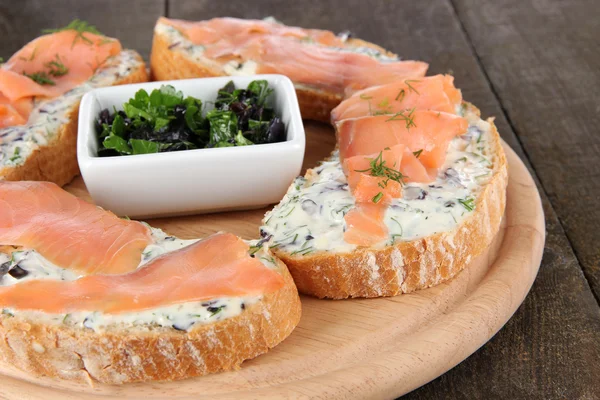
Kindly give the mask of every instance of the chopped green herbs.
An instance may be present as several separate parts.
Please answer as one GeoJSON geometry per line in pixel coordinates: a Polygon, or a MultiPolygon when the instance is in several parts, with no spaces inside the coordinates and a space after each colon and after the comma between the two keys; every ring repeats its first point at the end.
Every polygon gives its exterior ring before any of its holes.
{"type": "Polygon", "coordinates": [[[406,124],[406,129],[408,130],[412,127],[416,127],[416,125],[414,121],[414,116],[413,114],[415,110],[415,108],[414,108],[407,113],[406,115],[406,111],[400,111],[394,114],[393,116],[386,120],[386,122],[391,121],[404,121],[406,124]]]}
{"type": "Polygon", "coordinates": [[[468,211],[473,211],[475,207],[474,199],[470,197],[468,197],[464,199],[458,199],[458,202],[468,211]]]}
{"type": "Polygon", "coordinates": [[[372,199],[373,204],[374,203],[377,203],[382,199],[383,195],[383,193],[382,192],[378,192],[372,199]]]}
{"type": "Polygon", "coordinates": [[[400,229],[400,234],[396,234],[395,236],[400,236],[398,237],[402,236],[403,232],[403,228],[399,221],[396,218],[392,217],[391,220],[395,222],[398,226],[400,229]]]}
{"type": "Polygon", "coordinates": [[[295,254],[301,255],[305,255],[310,253],[314,251],[314,248],[312,247],[305,247],[307,248],[302,248],[291,253],[290,255],[297,255],[295,254]]]}
{"type": "MultiPolygon", "coordinates": [[[[23,70],[23,74],[37,83],[41,85],[48,85],[53,86],[57,83],[49,76],[58,77],[66,75],[70,71],[62,62],[59,55],[55,54],[55,59],[51,61],[44,64],[48,71],[40,71],[32,73],[27,73],[23,70]]],[[[35,53],[35,49],[31,57],[29,60],[30,62],[33,58],[35,53]]]]}
{"type": "Polygon", "coordinates": [[[59,54],[56,54],[54,60],[44,64],[45,67],[49,69],[49,70],[48,74],[55,77],[58,77],[66,75],[69,71],[69,70],[62,62],[60,58],[59,54]]]}
{"type": "Polygon", "coordinates": [[[220,313],[225,307],[225,305],[222,305],[218,307],[207,307],[207,311],[211,313],[210,316],[211,317],[212,317],[220,313]]]}
{"type": "Polygon", "coordinates": [[[21,149],[20,147],[16,147],[14,151],[13,156],[9,159],[11,162],[15,162],[21,158],[20,152],[21,154],[21,149]]]}
{"type": "Polygon", "coordinates": [[[423,151],[423,149],[420,149],[420,150],[413,152],[413,155],[417,158],[419,158],[423,151]]]}
{"type": "Polygon", "coordinates": [[[116,111],[111,114],[108,109],[103,110],[98,117],[96,129],[101,148],[98,156],[106,156],[155,153],[203,148],[243,146],[267,143],[273,143],[285,140],[285,126],[269,106],[269,97],[273,90],[268,87],[268,82],[263,80],[255,80],[248,85],[248,89],[236,89],[232,81],[218,91],[214,109],[204,113],[202,100],[190,96],[185,97],[182,92],[169,85],[164,85],[150,93],[140,89],[123,107],[123,111],[116,111]]]}
{"type": "Polygon", "coordinates": [[[417,94],[417,95],[421,95],[420,94],[411,84],[411,83],[415,83],[422,82],[419,80],[405,80],[405,84],[406,84],[409,90],[417,94]]]}
{"type": "Polygon", "coordinates": [[[249,255],[252,256],[256,254],[262,247],[257,245],[255,246],[251,246],[249,249],[249,255]]]}
{"type": "Polygon", "coordinates": [[[405,89],[401,89],[395,99],[397,101],[403,101],[404,98],[406,94],[405,89]]]}
{"type": "Polygon", "coordinates": [[[46,72],[41,71],[41,72],[32,73],[30,74],[23,72],[23,74],[37,83],[41,85],[49,85],[54,86],[55,82],[50,78],[46,72]]]}
{"type": "Polygon", "coordinates": [[[83,20],[75,19],[69,23],[66,27],[55,29],[46,29],[41,32],[44,33],[54,33],[69,30],[73,30],[77,32],[77,34],[71,46],[72,48],[79,41],[89,44],[93,44],[92,40],[85,36],[84,33],[89,33],[97,35],[103,35],[96,27],[83,20]]]}
{"type": "MultiPolygon", "coordinates": [[[[356,170],[356,172],[364,172],[376,177],[383,177],[385,178],[382,182],[378,185],[383,188],[387,187],[389,180],[395,181],[403,185],[405,176],[398,170],[392,168],[387,166],[385,160],[383,160],[383,151],[381,151],[376,158],[370,160],[370,168],[363,170],[356,170]]],[[[377,203],[383,195],[381,192],[373,198],[373,202],[377,203]],[[382,195],[377,198],[377,201],[374,200],[380,194],[382,195]]]]}

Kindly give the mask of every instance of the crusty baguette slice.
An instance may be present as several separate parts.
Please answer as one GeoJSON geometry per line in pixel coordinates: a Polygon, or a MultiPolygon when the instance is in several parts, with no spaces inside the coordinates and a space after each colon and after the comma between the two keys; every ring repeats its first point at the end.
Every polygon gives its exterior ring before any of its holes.
{"type": "MultiPolygon", "coordinates": [[[[223,65],[217,63],[213,60],[195,56],[187,50],[193,45],[182,33],[177,39],[164,34],[160,30],[155,28],[150,61],[151,76],[153,80],[166,80],[222,76],[228,75],[223,69],[223,65]]],[[[331,111],[340,103],[343,98],[340,94],[303,86],[296,85],[296,91],[301,111],[302,118],[329,122],[331,111]]],[[[348,46],[367,47],[376,50],[390,57],[395,57],[396,55],[374,44],[359,39],[351,38],[347,40],[348,46]]],[[[164,22],[159,19],[157,27],[164,22]]]]}
{"type": "Polygon", "coordinates": [[[16,367],[30,374],[93,383],[118,384],[153,380],[164,381],[176,380],[229,370],[238,369],[243,361],[263,354],[286,338],[300,321],[301,307],[297,290],[285,265],[278,260],[278,270],[284,277],[285,285],[279,291],[264,295],[262,299],[248,307],[239,315],[210,324],[199,325],[188,331],[179,331],[172,328],[158,327],[116,327],[100,334],[90,329],[72,327],[62,324],[43,323],[38,319],[27,319],[19,315],[0,314],[0,361],[6,365],[16,367]]]}
{"type": "MultiPolygon", "coordinates": [[[[37,146],[26,158],[22,164],[0,166],[0,179],[15,181],[23,180],[38,181],[50,181],[62,186],[66,184],[79,174],[79,169],[77,160],[76,149],[79,106],[79,101],[71,105],[67,118],[68,122],[59,126],[57,132],[51,132],[51,139],[47,144],[37,146]]],[[[125,69],[125,74],[118,74],[106,80],[108,85],[118,85],[148,81],[148,75],[145,64],[140,55],[132,50],[126,50],[121,53],[132,64],[125,69]]],[[[112,66],[114,62],[119,62],[119,55],[105,66],[99,69],[94,76],[98,76],[112,66]]],[[[61,101],[59,97],[49,101],[61,101]]]]}
{"type": "MultiPolygon", "coordinates": [[[[274,247],[273,252],[286,263],[300,292],[322,298],[341,299],[351,297],[369,297],[392,296],[434,286],[450,279],[463,269],[490,244],[499,230],[506,203],[507,169],[506,160],[498,133],[491,118],[491,138],[490,145],[493,156],[493,175],[481,192],[475,202],[475,211],[458,224],[454,230],[441,232],[411,241],[402,241],[380,249],[358,248],[351,252],[337,252],[317,251],[305,255],[293,254],[274,247]]],[[[479,115],[479,111],[473,105],[465,104],[472,113],[479,115]]],[[[313,169],[306,173],[307,178],[314,174],[313,169]]]]}

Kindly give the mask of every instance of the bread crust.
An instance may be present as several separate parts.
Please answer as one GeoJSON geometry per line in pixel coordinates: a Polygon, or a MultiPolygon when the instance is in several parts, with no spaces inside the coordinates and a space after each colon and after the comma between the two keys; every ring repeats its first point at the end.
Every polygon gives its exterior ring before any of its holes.
{"type": "MultiPolygon", "coordinates": [[[[150,60],[151,75],[153,80],[164,80],[183,79],[203,77],[227,76],[220,67],[200,63],[179,51],[177,47],[173,47],[166,36],[155,32],[153,42],[150,60]]],[[[296,91],[301,112],[303,118],[325,122],[330,122],[330,112],[342,101],[343,96],[336,93],[315,89],[305,86],[296,85],[296,91]]],[[[358,39],[350,38],[348,42],[356,46],[367,47],[377,50],[391,57],[396,56],[377,45],[358,39]]]]}
{"type": "Polygon", "coordinates": [[[300,320],[301,306],[297,290],[285,265],[278,260],[279,270],[284,278],[285,285],[276,292],[265,295],[262,300],[248,307],[240,315],[211,324],[200,325],[188,331],[178,331],[172,328],[136,329],[114,329],[101,334],[89,329],[43,323],[18,316],[0,315],[0,361],[7,365],[16,367],[32,375],[54,377],[91,383],[117,384],[155,380],[168,381],[204,375],[217,372],[238,369],[243,361],[263,354],[289,336],[300,320]]]}
{"type": "MultiPolygon", "coordinates": [[[[25,180],[32,181],[50,181],[62,186],[70,182],[75,176],[79,175],[76,146],[77,140],[79,105],[78,101],[69,112],[69,122],[60,126],[58,132],[48,144],[36,148],[27,158],[23,164],[16,166],[8,166],[0,169],[0,179],[15,181],[25,180]]],[[[139,67],[131,71],[128,75],[124,76],[113,84],[118,85],[132,83],[145,82],[149,79],[145,64],[138,54],[139,67]]]]}
{"type": "MultiPolygon", "coordinates": [[[[476,200],[475,211],[453,230],[439,233],[411,241],[400,242],[382,249],[359,248],[350,253],[315,252],[304,256],[291,254],[274,248],[274,252],[288,267],[300,292],[321,298],[342,299],[352,297],[370,297],[392,296],[434,286],[452,278],[488,247],[499,230],[506,203],[506,190],[508,175],[505,155],[493,119],[489,119],[492,129],[492,150],[495,155],[494,164],[494,174],[476,200]]],[[[474,106],[468,105],[473,112],[480,113],[474,106]]]]}

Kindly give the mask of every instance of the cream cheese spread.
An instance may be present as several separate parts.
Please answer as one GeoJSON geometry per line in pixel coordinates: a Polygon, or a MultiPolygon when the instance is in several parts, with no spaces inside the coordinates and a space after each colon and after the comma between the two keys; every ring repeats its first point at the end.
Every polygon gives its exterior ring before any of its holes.
{"type": "MultiPolygon", "coordinates": [[[[453,139],[450,143],[445,163],[432,183],[408,183],[404,186],[402,198],[394,199],[386,211],[384,220],[389,232],[389,238],[374,247],[383,247],[401,241],[409,241],[438,233],[452,230],[474,211],[475,201],[483,188],[493,175],[493,162],[490,144],[492,136],[490,124],[471,112],[466,117],[470,125],[466,133],[453,139]]],[[[271,237],[270,246],[296,255],[306,255],[315,251],[352,252],[357,246],[344,241],[345,224],[344,216],[356,204],[341,166],[338,153],[334,154],[306,176],[296,178],[283,199],[274,209],[266,214],[261,231],[262,237],[271,237]]]]}
{"type": "MultiPolygon", "coordinates": [[[[65,314],[54,314],[37,311],[17,310],[6,308],[2,309],[2,314],[13,315],[17,314],[21,316],[49,323],[65,324],[69,326],[92,329],[99,332],[115,326],[126,327],[134,326],[139,329],[151,329],[155,327],[171,327],[178,330],[188,330],[197,325],[211,323],[237,316],[247,307],[260,301],[263,296],[252,296],[250,297],[234,297],[214,299],[205,301],[176,304],[137,312],[129,312],[114,314],[106,314],[95,311],[81,311],[65,314]]],[[[56,266],[34,250],[15,251],[11,255],[0,253],[0,270],[2,274],[0,286],[19,284],[26,281],[44,279],[72,281],[82,277],[73,271],[56,266]]],[[[169,236],[159,229],[151,228],[154,243],[148,245],[142,254],[139,268],[161,255],[183,248],[196,242],[198,240],[184,240],[169,236]]],[[[269,268],[277,268],[276,261],[264,251],[263,247],[259,246],[253,250],[253,255],[269,268]]]]}

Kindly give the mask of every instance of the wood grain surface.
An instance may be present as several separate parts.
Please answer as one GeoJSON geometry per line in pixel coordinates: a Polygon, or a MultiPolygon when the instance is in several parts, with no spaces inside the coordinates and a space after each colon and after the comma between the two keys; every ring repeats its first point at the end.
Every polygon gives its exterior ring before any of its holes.
{"type": "Polygon", "coordinates": [[[600,90],[600,40],[599,3],[594,0],[567,2],[544,0],[531,3],[516,0],[484,3],[474,0],[458,0],[455,5],[473,42],[474,48],[488,74],[493,88],[497,93],[537,172],[543,186],[552,202],[597,297],[600,298],[600,256],[599,235],[594,232],[600,229],[600,90]],[[499,48],[503,56],[497,57],[499,48]]]}
{"type": "Polygon", "coordinates": [[[3,39],[0,48],[0,55],[6,60],[26,43],[40,35],[43,29],[60,28],[65,26],[75,18],[82,19],[94,25],[106,35],[120,39],[123,47],[137,50],[145,59],[150,51],[152,40],[152,31],[158,17],[164,13],[166,5],[164,0],[30,0],[23,1],[0,0],[0,35],[3,39]]]}
{"type": "MultiPolygon", "coordinates": [[[[454,279],[438,286],[406,295],[386,298],[331,301],[303,297],[303,315],[299,325],[289,338],[268,353],[244,364],[240,371],[217,374],[177,382],[133,384],[120,386],[102,385],[91,386],[46,378],[33,378],[22,372],[2,366],[3,377],[0,395],[16,399],[19,393],[27,393],[29,399],[91,399],[99,396],[138,399],[168,398],[173,399],[279,398],[326,399],[383,399],[404,394],[445,372],[481,346],[504,325],[524,299],[538,271],[545,237],[543,211],[536,187],[526,168],[515,154],[506,146],[509,174],[506,214],[500,230],[493,244],[454,279]]],[[[256,237],[263,210],[240,213],[224,213],[186,218],[154,220],[153,224],[175,235],[197,237],[220,230],[225,226],[234,233],[247,237],[256,237]]],[[[308,139],[316,153],[331,150],[332,129],[321,126],[308,126],[308,139]]],[[[82,182],[80,177],[68,188],[76,194],[86,195],[82,182]]]]}
{"type": "MultiPolygon", "coordinates": [[[[457,367],[406,397],[413,399],[509,398],[514,399],[594,399],[600,392],[600,362],[600,310],[569,242],[573,243],[591,281],[596,282],[598,266],[598,215],[593,206],[599,196],[596,179],[600,163],[598,135],[594,135],[598,117],[598,59],[600,9],[594,0],[564,1],[541,0],[499,2],[495,0],[432,0],[419,1],[349,0],[292,2],[284,0],[225,1],[171,0],[100,1],[96,0],[22,0],[18,2],[0,0],[0,31],[5,39],[0,44],[0,56],[8,56],[44,28],[63,25],[76,16],[91,21],[108,34],[117,35],[128,46],[139,50],[147,58],[154,20],[161,12],[177,18],[204,19],[216,16],[262,17],[272,15],[290,24],[340,31],[350,29],[358,36],[382,45],[406,58],[423,59],[431,64],[430,73],[452,72],[466,99],[475,103],[487,117],[494,115],[501,135],[531,169],[535,178],[538,172],[551,200],[540,190],[546,216],[547,241],[540,272],[529,296],[509,323],[485,346],[457,367]]],[[[308,157],[315,150],[307,148],[308,157]]]]}

